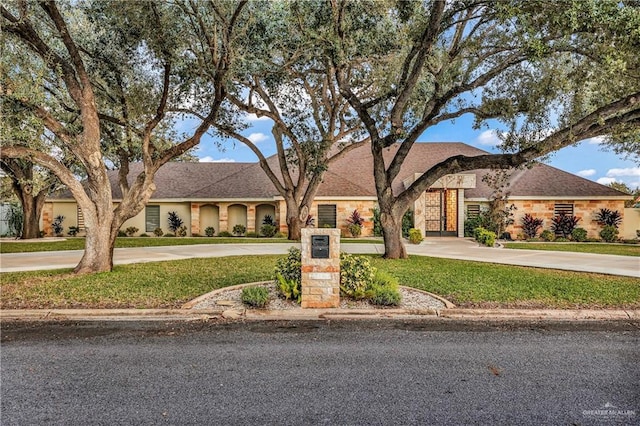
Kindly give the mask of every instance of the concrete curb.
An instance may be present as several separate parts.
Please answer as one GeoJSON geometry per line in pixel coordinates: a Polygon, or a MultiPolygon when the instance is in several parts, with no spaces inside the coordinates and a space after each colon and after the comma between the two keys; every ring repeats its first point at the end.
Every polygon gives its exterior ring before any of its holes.
{"type": "Polygon", "coordinates": [[[219,319],[254,321],[293,320],[340,320],[403,319],[436,318],[440,320],[470,320],[493,321],[524,320],[551,321],[623,321],[640,321],[640,310],[550,310],[534,309],[530,310],[510,309],[467,309],[456,308],[440,310],[370,309],[365,310],[339,309],[297,309],[277,311],[242,309],[200,309],[194,310],[180,309],[58,309],[24,310],[1,310],[0,321],[58,321],[67,320],[90,321],[203,321],[219,319]]]}

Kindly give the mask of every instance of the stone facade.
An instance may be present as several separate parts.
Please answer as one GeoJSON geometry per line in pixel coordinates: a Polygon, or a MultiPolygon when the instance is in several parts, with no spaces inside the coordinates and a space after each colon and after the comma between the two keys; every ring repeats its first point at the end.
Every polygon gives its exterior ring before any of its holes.
{"type": "Polygon", "coordinates": [[[302,228],[301,249],[302,266],[301,273],[301,308],[334,308],[339,307],[340,301],[340,230],[326,228],[322,229],[302,228]],[[312,258],[312,236],[329,236],[329,249],[328,258],[312,258]]]}
{"type": "Polygon", "coordinates": [[[618,211],[624,216],[624,200],[573,200],[567,199],[563,200],[509,200],[509,204],[515,205],[516,209],[514,213],[514,224],[509,226],[506,231],[510,233],[512,238],[516,239],[522,232],[521,219],[527,212],[536,218],[542,218],[544,221],[542,229],[551,229],[552,218],[556,215],[554,213],[556,204],[569,204],[573,205],[573,214],[580,219],[577,226],[583,228],[587,231],[589,238],[599,238],[599,233],[602,228],[594,219],[595,214],[602,208],[606,208],[614,211],[618,211]]]}

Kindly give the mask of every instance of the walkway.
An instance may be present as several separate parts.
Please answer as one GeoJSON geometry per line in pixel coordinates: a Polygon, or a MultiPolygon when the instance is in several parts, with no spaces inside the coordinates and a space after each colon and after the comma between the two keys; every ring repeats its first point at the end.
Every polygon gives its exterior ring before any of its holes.
{"type": "MultiPolygon", "coordinates": [[[[408,254],[416,255],[545,268],[628,276],[640,278],[640,258],[636,257],[580,253],[527,250],[516,250],[482,247],[467,239],[445,238],[429,238],[419,245],[407,245],[408,254]]],[[[115,249],[114,264],[124,264],[196,258],[218,257],[244,255],[285,254],[294,243],[279,243],[275,244],[222,244],[179,246],[132,248],[123,248],[115,249]]],[[[0,272],[7,272],[72,268],[79,262],[83,252],[79,250],[69,251],[5,254],[0,255],[0,272]]],[[[344,243],[341,248],[344,252],[364,254],[383,254],[384,246],[377,244],[356,244],[344,243]]]]}

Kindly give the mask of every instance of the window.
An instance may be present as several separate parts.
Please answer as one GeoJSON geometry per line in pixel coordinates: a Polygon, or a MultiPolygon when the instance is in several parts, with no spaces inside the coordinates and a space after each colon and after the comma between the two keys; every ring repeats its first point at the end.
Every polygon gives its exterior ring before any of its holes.
{"type": "Polygon", "coordinates": [[[329,227],[332,228],[336,228],[337,223],[336,218],[336,205],[318,205],[318,227],[321,228],[329,227]]]}
{"type": "Polygon", "coordinates": [[[554,207],[554,216],[561,215],[559,214],[564,214],[568,216],[573,216],[574,212],[574,208],[573,204],[555,204],[554,207]]]}
{"type": "Polygon", "coordinates": [[[153,232],[155,229],[160,227],[160,206],[155,206],[151,205],[146,207],[145,212],[145,219],[146,227],[145,232],[153,232]]]}
{"type": "Polygon", "coordinates": [[[477,218],[480,214],[480,205],[478,204],[474,204],[470,205],[467,205],[467,219],[472,219],[477,218]]]}

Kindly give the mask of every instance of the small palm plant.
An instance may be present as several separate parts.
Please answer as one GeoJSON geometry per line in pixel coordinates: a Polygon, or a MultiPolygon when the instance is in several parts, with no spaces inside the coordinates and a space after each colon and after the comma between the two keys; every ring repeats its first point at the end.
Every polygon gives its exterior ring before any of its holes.
{"type": "Polygon", "coordinates": [[[356,208],[351,214],[347,220],[348,226],[349,231],[353,237],[357,237],[361,235],[362,227],[364,220],[356,208]]]}

